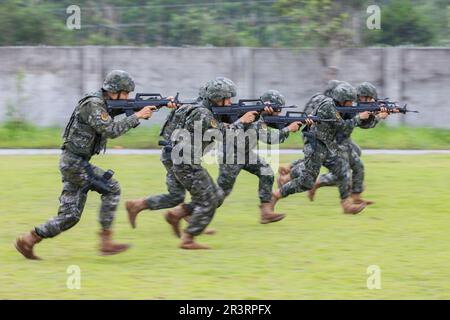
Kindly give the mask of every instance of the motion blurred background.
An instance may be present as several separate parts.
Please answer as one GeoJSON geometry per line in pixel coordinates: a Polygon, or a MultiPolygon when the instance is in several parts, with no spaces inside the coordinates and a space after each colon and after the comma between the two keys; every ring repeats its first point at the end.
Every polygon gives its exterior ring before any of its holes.
{"type": "MultiPolygon", "coordinates": [[[[168,0],[125,0],[77,1],[6,0],[0,2],[0,147],[57,147],[60,143],[60,133],[80,96],[99,88],[105,74],[115,68],[127,70],[135,77],[137,84],[136,92],[157,92],[167,96],[180,92],[181,99],[195,98],[200,85],[218,75],[226,76],[238,83],[238,98],[256,98],[267,89],[277,89],[285,95],[289,103],[303,106],[311,95],[322,90],[327,80],[336,78],[356,84],[368,80],[378,87],[380,96],[408,104],[410,108],[420,110],[419,114],[391,116],[387,123],[395,128],[390,131],[405,140],[391,147],[424,148],[447,148],[449,144],[450,110],[447,100],[450,84],[450,6],[447,0],[336,1],[322,0],[198,1],[168,0]],[[80,29],[70,29],[67,25],[74,22],[74,5],[80,9],[80,29]],[[371,5],[378,5],[380,29],[369,29],[376,13],[371,5]],[[422,138],[401,128],[414,127],[422,138]],[[424,135],[435,137],[426,142],[424,135]]],[[[154,136],[166,113],[162,111],[146,124],[156,126],[145,133],[154,136]]],[[[132,147],[153,147],[148,135],[145,141],[139,142],[133,137],[132,147]]]]}
{"type": "MultiPolygon", "coordinates": [[[[112,0],[80,1],[0,0],[0,299],[450,299],[449,265],[450,141],[450,9],[448,0],[331,1],[327,0],[262,0],[258,1],[170,0],[112,0]],[[211,226],[219,231],[214,237],[202,236],[200,240],[214,249],[206,252],[187,252],[178,248],[178,239],[173,236],[160,211],[140,214],[137,229],[130,229],[123,203],[127,200],[166,192],[165,173],[157,151],[147,155],[145,150],[112,150],[92,160],[100,167],[113,169],[122,187],[122,197],[114,227],[116,240],[134,245],[124,254],[105,258],[97,255],[99,195],[90,193],[81,221],[72,229],[55,239],[41,242],[35,252],[45,260],[36,263],[23,258],[13,247],[15,237],[56,214],[61,186],[58,157],[62,131],[78,100],[86,93],[99,89],[106,73],[115,67],[129,71],[137,82],[136,92],[159,93],[189,99],[196,97],[200,86],[215,76],[226,76],[237,82],[239,98],[255,98],[268,89],[277,89],[285,95],[288,103],[302,108],[311,95],[322,90],[329,79],[337,78],[355,84],[368,80],[378,86],[380,98],[388,97],[421,112],[417,114],[394,115],[373,130],[355,130],[351,138],[363,148],[367,188],[363,197],[377,202],[356,216],[342,215],[336,188],[321,188],[313,203],[303,194],[294,195],[280,202],[276,210],[287,214],[286,219],[275,224],[259,225],[258,218],[257,178],[244,172],[239,177],[232,193],[216,213],[211,226]],[[380,290],[370,290],[370,271],[373,266],[381,269],[380,290]],[[70,287],[73,266],[80,268],[80,289],[70,287]],[[73,24],[77,6],[80,10],[80,28],[70,29],[73,24]],[[375,22],[379,7],[380,29],[369,29],[375,22]],[[368,153],[368,149],[429,149],[425,150],[376,150],[368,153]],[[4,150],[21,148],[34,149],[50,148],[55,150],[4,150]]],[[[160,110],[150,121],[107,143],[109,148],[157,148],[159,126],[168,111],[160,110]]],[[[301,157],[302,138],[297,132],[279,147],[293,149],[279,156],[280,163],[288,163],[301,157]]],[[[217,177],[217,165],[209,164],[207,168],[213,177],[217,177]]]]}

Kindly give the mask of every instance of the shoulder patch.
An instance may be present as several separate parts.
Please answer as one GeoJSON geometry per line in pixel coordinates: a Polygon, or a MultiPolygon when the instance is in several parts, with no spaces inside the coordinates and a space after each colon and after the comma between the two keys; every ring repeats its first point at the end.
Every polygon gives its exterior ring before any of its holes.
{"type": "Polygon", "coordinates": [[[109,115],[106,111],[102,111],[100,117],[102,121],[108,121],[109,117],[109,115]]]}

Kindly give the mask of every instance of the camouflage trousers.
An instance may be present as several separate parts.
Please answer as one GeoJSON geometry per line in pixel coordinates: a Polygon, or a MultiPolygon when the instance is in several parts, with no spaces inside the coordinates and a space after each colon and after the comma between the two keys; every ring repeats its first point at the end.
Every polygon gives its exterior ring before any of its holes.
{"type": "Polygon", "coordinates": [[[224,198],[230,194],[240,172],[243,170],[255,175],[259,178],[259,184],[258,193],[261,203],[266,203],[271,201],[272,195],[272,190],[274,182],[274,174],[269,164],[262,158],[258,156],[257,158],[257,162],[253,164],[221,164],[219,167],[219,176],[217,180],[217,184],[224,191],[224,197],[220,200],[219,207],[223,202],[224,198]]]}
{"type": "Polygon", "coordinates": [[[202,233],[205,228],[209,225],[212,220],[220,199],[223,197],[222,192],[215,184],[212,178],[206,170],[200,165],[181,164],[173,166],[173,171],[177,179],[190,194],[191,196],[191,203],[186,205],[190,208],[191,216],[188,227],[185,230],[186,233],[196,236],[202,233]]]}
{"type": "MultiPolygon", "coordinates": [[[[342,150],[342,156],[347,163],[348,161],[351,171],[351,192],[355,193],[359,193],[363,192],[364,188],[363,184],[364,180],[364,165],[360,157],[361,151],[358,145],[351,141],[349,141],[339,146],[342,150]]],[[[321,186],[335,186],[337,183],[337,178],[333,173],[329,172],[326,174],[321,174],[318,180],[321,186]]]]}
{"type": "Polygon", "coordinates": [[[170,208],[174,207],[183,202],[184,202],[186,190],[182,184],[178,181],[174,173],[173,168],[173,163],[171,159],[171,151],[167,148],[163,148],[163,151],[161,155],[161,160],[167,172],[166,175],[166,183],[168,194],[164,194],[149,196],[146,200],[149,210],[157,210],[166,208],[170,208]]]}
{"type": "MultiPolygon", "coordinates": [[[[73,227],[80,220],[85,204],[87,197],[87,193],[81,190],[84,184],[87,182],[88,176],[84,167],[82,158],[64,150],[60,159],[60,171],[62,175],[63,189],[59,198],[60,204],[57,216],[50,219],[45,223],[35,228],[36,233],[43,238],[51,238],[73,227]]],[[[101,205],[98,219],[103,229],[107,230],[111,228],[116,210],[120,199],[121,190],[119,184],[115,179],[110,179],[109,186],[112,191],[101,195],[101,205]]],[[[106,172],[98,167],[91,165],[95,175],[102,175],[106,172]]]]}
{"type": "Polygon", "coordinates": [[[286,197],[291,194],[295,193],[304,192],[311,189],[314,185],[319,174],[322,165],[326,167],[335,175],[341,199],[345,199],[349,196],[350,182],[349,163],[341,156],[339,150],[331,151],[325,144],[318,140],[314,143],[308,142],[304,143],[304,160],[296,163],[296,165],[291,168],[291,180],[282,187],[281,190],[282,197],[286,197]]]}

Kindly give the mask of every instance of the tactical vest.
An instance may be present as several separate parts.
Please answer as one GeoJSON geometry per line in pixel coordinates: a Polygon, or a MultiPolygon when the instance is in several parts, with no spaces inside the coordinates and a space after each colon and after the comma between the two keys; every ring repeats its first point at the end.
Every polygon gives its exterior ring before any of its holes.
{"type": "Polygon", "coordinates": [[[79,101],[77,106],[73,112],[69,122],[66,127],[63,136],[64,141],[62,148],[82,157],[86,158],[90,158],[92,155],[100,153],[101,150],[106,148],[106,137],[96,132],[95,129],[83,121],[80,116],[81,109],[87,104],[95,100],[100,100],[103,104],[103,98],[99,92],[93,94],[89,94],[79,101]]]}
{"type": "Polygon", "coordinates": [[[167,135],[170,140],[174,141],[174,137],[172,137],[172,133],[177,129],[181,129],[185,128],[185,125],[186,119],[191,112],[195,110],[195,109],[200,106],[192,104],[190,105],[185,105],[180,107],[174,112],[172,117],[170,121],[170,126],[169,126],[164,130],[164,134],[167,135]]]}
{"type": "Polygon", "coordinates": [[[176,110],[172,110],[167,117],[162,127],[159,135],[164,138],[165,141],[169,142],[171,137],[171,135],[175,129],[176,125],[176,123],[173,119],[177,110],[175,109],[176,110]]]}
{"type": "MultiPolygon", "coordinates": [[[[308,141],[314,144],[316,139],[321,141],[323,143],[329,148],[333,148],[337,147],[335,144],[335,140],[336,130],[334,125],[331,123],[322,122],[324,123],[318,123],[314,124],[311,128],[307,127],[307,126],[302,130],[304,138],[308,141]]],[[[318,111],[332,100],[332,99],[325,96],[322,98],[315,109],[311,114],[314,116],[318,116],[318,111]]]]}

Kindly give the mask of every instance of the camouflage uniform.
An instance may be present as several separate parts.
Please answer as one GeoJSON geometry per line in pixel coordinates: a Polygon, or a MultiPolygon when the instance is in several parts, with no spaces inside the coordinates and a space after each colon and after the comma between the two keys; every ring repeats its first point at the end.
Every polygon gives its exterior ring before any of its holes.
{"type": "MultiPolygon", "coordinates": [[[[173,171],[173,164],[171,155],[172,149],[171,140],[171,136],[177,125],[177,121],[174,121],[176,109],[172,109],[167,117],[161,129],[160,135],[166,144],[162,149],[161,155],[160,159],[166,170],[166,184],[169,194],[162,194],[153,196],[149,196],[146,200],[147,208],[151,210],[156,210],[175,207],[179,204],[184,202],[186,191],[182,184],[177,179],[173,171]]],[[[208,83],[199,88],[199,96],[197,100],[197,104],[203,101],[208,83]]],[[[188,210],[191,209],[187,205],[188,210]]]]}
{"type": "MultiPolygon", "coordinates": [[[[202,155],[205,148],[213,141],[202,141],[201,146],[201,150],[196,150],[193,145],[194,139],[194,127],[195,123],[200,123],[200,127],[203,135],[208,129],[223,129],[218,128],[221,124],[216,121],[212,113],[205,104],[206,102],[200,105],[185,105],[181,107],[176,111],[177,121],[177,129],[185,129],[191,135],[191,141],[188,142],[184,140],[174,142],[174,147],[189,148],[192,153],[190,159],[184,163],[174,163],[172,168],[176,178],[186,190],[190,191],[191,197],[191,203],[189,204],[191,216],[189,220],[189,224],[185,232],[193,236],[201,234],[211,221],[219,202],[222,197],[221,191],[215,184],[208,172],[199,164],[201,155],[195,153],[200,151],[202,155]]],[[[176,135],[173,135],[172,139],[176,139],[176,135]]]]}
{"type": "Polygon", "coordinates": [[[324,119],[333,119],[337,121],[333,122],[324,122],[315,124],[307,131],[303,130],[304,142],[304,157],[303,161],[297,161],[291,170],[291,180],[281,187],[281,196],[285,197],[293,193],[302,192],[309,190],[313,187],[318,176],[322,165],[326,166],[336,177],[341,199],[345,199],[349,197],[350,182],[349,165],[347,161],[342,157],[341,152],[335,140],[336,135],[339,130],[350,130],[360,125],[361,121],[358,115],[353,118],[345,120],[340,117],[335,108],[336,106],[333,99],[327,97],[319,104],[312,114],[324,119]]]}
{"type": "Polygon", "coordinates": [[[183,202],[184,202],[186,190],[181,183],[177,180],[173,171],[173,164],[171,156],[172,147],[170,143],[170,136],[173,131],[176,124],[173,120],[176,110],[174,109],[169,114],[161,130],[160,136],[164,138],[165,142],[169,143],[168,145],[163,146],[160,159],[166,170],[166,185],[169,193],[151,196],[146,199],[147,205],[150,210],[156,210],[174,207],[183,202]]]}
{"type": "Polygon", "coordinates": [[[314,112],[318,105],[328,97],[330,98],[332,92],[335,87],[341,83],[343,83],[343,81],[335,80],[330,80],[327,85],[326,89],[322,92],[321,92],[314,94],[306,104],[303,111],[308,114],[310,114],[314,112]]]}
{"type": "MultiPolygon", "coordinates": [[[[364,189],[364,165],[361,158],[361,149],[356,143],[351,140],[351,135],[353,131],[353,127],[346,130],[339,130],[336,136],[336,141],[342,151],[341,153],[343,157],[349,164],[352,171],[351,186],[351,193],[362,193],[364,189]]],[[[364,83],[357,87],[357,92],[358,96],[369,96],[377,99],[376,89],[369,83],[364,83]]],[[[337,177],[330,172],[329,173],[321,175],[318,180],[320,186],[332,186],[336,185],[337,177]]],[[[362,120],[361,123],[360,128],[365,129],[374,128],[380,121],[379,117],[372,115],[366,120],[362,120]]],[[[344,114],[343,117],[351,118],[351,116],[344,114]]]]}
{"type": "MultiPolygon", "coordinates": [[[[234,162],[231,164],[225,162],[219,166],[219,175],[216,183],[222,188],[225,198],[229,195],[240,172],[244,170],[259,177],[259,186],[258,190],[259,198],[261,203],[267,203],[271,202],[274,179],[274,174],[269,164],[261,157],[254,152],[257,146],[246,141],[245,152],[245,164],[238,164],[238,156],[236,151],[238,147],[238,140],[236,139],[233,147],[235,148],[234,157],[234,162]],[[250,158],[256,161],[249,161],[250,158]]],[[[284,142],[289,135],[288,127],[281,130],[273,129],[267,129],[267,126],[262,119],[244,126],[245,130],[254,130],[257,135],[257,140],[264,138],[264,142],[268,144],[276,144],[284,142]]],[[[285,105],[284,97],[277,90],[269,90],[261,96],[261,101],[285,105]]],[[[224,144],[224,160],[226,157],[227,152],[224,144]]],[[[219,203],[222,204],[224,199],[219,203]]]]}
{"type": "MultiPolygon", "coordinates": [[[[83,186],[87,183],[88,175],[85,166],[90,165],[95,175],[103,175],[105,171],[87,162],[94,155],[106,148],[107,138],[115,138],[140,124],[138,119],[134,114],[115,123],[107,112],[102,90],[82,98],[73,113],[64,135],[63,150],[60,161],[60,171],[62,175],[63,188],[60,198],[60,205],[57,216],[53,217],[45,223],[35,228],[36,233],[43,238],[53,237],[72,227],[79,221],[82,214],[87,196],[87,191],[83,192],[83,186]]],[[[120,196],[120,186],[116,180],[110,178],[109,183],[110,191],[101,195],[102,204],[100,209],[99,220],[103,230],[110,230],[120,196]]],[[[114,88],[104,86],[103,89],[113,91],[114,88]]]]}

